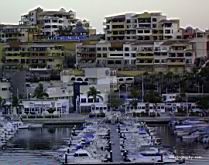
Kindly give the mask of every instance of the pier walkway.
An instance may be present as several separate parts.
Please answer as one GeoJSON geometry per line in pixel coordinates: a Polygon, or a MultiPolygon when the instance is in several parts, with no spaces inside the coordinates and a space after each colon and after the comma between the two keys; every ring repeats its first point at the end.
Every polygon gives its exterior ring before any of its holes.
{"type": "MultiPolygon", "coordinates": [[[[89,118],[88,115],[78,114],[74,113],[70,113],[72,114],[67,115],[57,118],[35,118],[37,117],[31,118],[22,118],[23,123],[24,122],[33,123],[37,123],[47,125],[51,125],[49,124],[55,125],[59,125],[76,124],[82,124],[82,123],[94,120],[101,120],[101,118],[89,118]]],[[[205,121],[209,121],[209,117],[196,117],[188,116],[190,117],[184,116],[165,116],[163,115],[159,117],[135,117],[134,119],[144,122],[151,123],[161,124],[165,124],[169,123],[170,120],[174,119],[178,120],[193,119],[201,120],[205,121]]]]}
{"type": "Polygon", "coordinates": [[[110,137],[111,141],[112,153],[112,161],[115,162],[120,162],[124,161],[122,159],[120,148],[120,139],[117,131],[116,124],[112,125],[111,123],[110,128],[110,137]]]}

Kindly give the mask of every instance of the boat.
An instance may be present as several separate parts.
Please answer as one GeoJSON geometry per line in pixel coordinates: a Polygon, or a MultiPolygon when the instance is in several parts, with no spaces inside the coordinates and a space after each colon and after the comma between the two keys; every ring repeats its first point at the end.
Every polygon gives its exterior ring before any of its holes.
{"type": "Polygon", "coordinates": [[[12,124],[13,126],[18,128],[19,129],[28,129],[30,125],[28,124],[26,124],[21,121],[16,121],[12,122],[12,124]]]}
{"type": "Polygon", "coordinates": [[[152,164],[163,163],[167,164],[170,163],[176,163],[177,161],[175,156],[173,155],[175,154],[169,153],[163,153],[154,155],[152,152],[152,155],[144,155],[140,153],[138,153],[134,155],[128,155],[128,160],[129,158],[130,162],[138,164],[136,163],[148,163],[152,164]]]}
{"type": "Polygon", "coordinates": [[[192,134],[190,135],[186,135],[182,136],[182,141],[189,142],[193,142],[200,136],[196,134],[192,134]]]}
{"type": "Polygon", "coordinates": [[[78,164],[93,163],[101,163],[102,161],[96,158],[93,158],[89,152],[83,149],[80,149],[75,152],[73,153],[65,153],[61,158],[61,162],[66,164],[70,163],[68,164],[78,164]]]}
{"type": "Polygon", "coordinates": [[[29,126],[29,128],[42,128],[43,126],[43,124],[36,124],[32,123],[34,124],[30,123],[29,126]]]}

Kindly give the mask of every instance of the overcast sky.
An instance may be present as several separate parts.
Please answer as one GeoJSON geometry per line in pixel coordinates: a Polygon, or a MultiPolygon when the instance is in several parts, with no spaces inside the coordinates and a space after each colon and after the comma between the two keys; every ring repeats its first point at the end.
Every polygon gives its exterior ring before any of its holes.
{"type": "Polygon", "coordinates": [[[169,17],[174,18],[179,18],[183,27],[190,25],[204,29],[209,29],[209,0],[1,0],[0,7],[0,23],[16,23],[20,20],[20,16],[26,13],[30,10],[35,8],[39,6],[45,9],[54,9],[58,10],[62,7],[68,10],[74,10],[79,18],[84,18],[90,21],[91,25],[96,28],[100,33],[102,30],[102,23],[105,16],[128,12],[137,12],[139,13],[145,11],[160,11],[169,17]]]}

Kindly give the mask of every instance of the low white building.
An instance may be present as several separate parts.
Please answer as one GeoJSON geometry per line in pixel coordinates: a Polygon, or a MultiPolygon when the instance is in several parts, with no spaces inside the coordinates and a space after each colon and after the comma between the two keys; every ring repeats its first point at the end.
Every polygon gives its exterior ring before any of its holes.
{"type": "Polygon", "coordinates": [[[106,98],[105,94],[98,94],[95,101],[94,100],[93,96],[89,96],[88,98],[88,94],[81,94],[79,100],[79,106],[78,110],[82,113],[97,112],[102,112],[106,111],[108,106],[107,105],[107,96],[106,98]]]}
{"type": "Polygon", "coordinates": [[[141,112],[147,113],[145,112],[152,113],[165,113],[166,109],[166,104],[164,103],[145,103],[139,102],[141,103],[137,103],[137,109],[134,111],[137,113],[143,113],[141,112]]]}
{"type": "Polygon", "coordinates": [[[70,99],[68,100],[72,101],[73,93],[73,86],[71,85],[64,84],[60,85],[56,85],[47,87],[46,92],[48,95],[50,99],[70,99]]]}
{"type": "Polygon", "coordinates": [[[73,84],[75,82],[84,83],[88,85],[94,85],[97,90],[106,92],[110,92],[111,89],[116,90],[118,89],[118,82],[117,77],[113,75],[111,70],[108,68],[85,68],[84,71],[85,72],[84,76],[76,76],[69,73],[68,72],[67,70],[61,72],[60,76],[63,83],[73,84]]]}
{"type": "Polygon", "coordinates": [[[173,93],[169,93],[171,94],[162,94],[163,102],[175,102],[178,95],[179,94],[173,93]]]}
{"type": "Polygon", "coordinates": [[[137,113],[147,112],[146,111],[148,107],[147,108],[147,103],[137,103],[137,109],[134,111],[137,113]]]}
{"type": "Polygon", "coordinates": [[[5,80],[0,80],[0,97],[3,99],[7,99],[11,98],[11,93],[10,89],[11,85],[10,82],[9,82],[5,80]]]}
{"type": "Polygon", "coordinates": [[[70,104],[68,99],[48,100],[50,99],[46,100],[23,100],[22,103],[22,114],[25,115],[53,115],[59,115],[68,114],[69,112],[70,104]],[[54,111],[53,113],[51,112],[54,111]]]}

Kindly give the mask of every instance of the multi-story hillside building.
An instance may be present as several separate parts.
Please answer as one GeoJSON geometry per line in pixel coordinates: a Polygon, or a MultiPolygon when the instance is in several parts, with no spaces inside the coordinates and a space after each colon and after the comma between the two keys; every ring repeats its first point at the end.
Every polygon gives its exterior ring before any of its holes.
{"type": "Polygon", "coordinates": [[[59,45],[57,45],[50,43],[26,43],[13,42],[6,44],[3,48],[3,59],[4,66],[8,68],[12,67],[17,68],[21,67],[28,68],[38,68],[57,69],[61,69],[63,65],[64,55],[64,47],[59,45]]]}
{"type": "Polygon", "coordinates": [[[96,46],[94,42],[93,44],[89,43],[85,44],[86,43],[80,43],[76,45],[76,65],[79,67],[92,67],[96,65],[96,46]]]}
{"type": "Polygon", "coordinates": [[[193,44],[194,49],[195,53],[195,56],[197,60],[200,59],[204,59],[205,61],[208,57],[207,50],[207,44],[208,40],[207,35],[206,33],[198,29],[195,29],[194,37],[195,38],[191,39],[191,41],[193,44]]]}
{"type": "Polygon", "coordinates": [[[38,30],[36,26],[20,25],[2,25],[4,24],[0,25],[0,42],[7,42],[9,40],[17,39],[21,41],[22,42],[27,42],[32,41],[36,38],[38,34],[38,30]]]}
{"type": "Polygon", "coordinates": [[[72,10],[68,11],[62,8],[58,11],[45,11],[39,7],[39,8],[36,9],[29,12],[28,14],[21,16],[21,20],[19,21],[20,25],[38,25],[42,33],[40,35],[46,36],[63,35],[73,35],[72,32],[72,31],[76,26],[77,23],[81,23],[84,29],[88,30],[86,31],[88,32],[92,30],[88,21],[76,18],[76,13],[73,11],[72,10]]]}
{"type": "Polygon", "coordinates": [[[105,28],[104,28],[106,36],[106,40],[111,41],[120,40],[124,40],[128,41],[133,40],[138,40],[142,41],[151,40],[158,40],[171,39],[176,39],[181,37],[181,33],[179,24],[179,20],[175,19],[167,19],[166,16],[165,16],[160,13],[153,13],[143,12],[145,13],[137,14],[133,14],[135,13],[129,14],[119,15],[110,17],[106,17],[105,23],[105,28]]]}
{"type": "Polygon", "coordinates": [[[148,41],[126,42],[115,42],[101,41],[94,45],[84,45],[80,44],[77,48],[78,48],[77,53],[77,66],[83,67],[90,63],[89,67],[90,66],[100,66],[113,68],[120,69],[135,69],[147,71],[180,71],[187,70],[191,69],[194,65],[196,56],[194,48],[193,43],[187,40],[169,40],[165,41],[148,41]],[[87,52],[89,53],[91,52],[86,48],[92,48],[93,52],[93,56],[87,56],[87,52]],[[86,51],[86,52],[81,54],[81,49],[86,51]]]}

